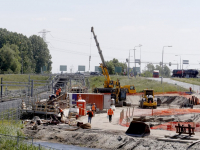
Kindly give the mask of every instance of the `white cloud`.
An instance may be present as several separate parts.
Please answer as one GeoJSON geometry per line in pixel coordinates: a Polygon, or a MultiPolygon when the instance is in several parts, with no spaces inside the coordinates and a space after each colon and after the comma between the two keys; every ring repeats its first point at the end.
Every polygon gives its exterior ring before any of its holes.
{"type": "Polygon", "coordinates": [[[71,18],[63,17],[58,19],[60,20],[58,21],[73,21],[75,19],[71,18]]]}
{"type": "Polygon", "coordinates": [[[32,18],[32,21],[46,21],[48,19],[45,17],[40,17],[36,18],[32,18]]]}

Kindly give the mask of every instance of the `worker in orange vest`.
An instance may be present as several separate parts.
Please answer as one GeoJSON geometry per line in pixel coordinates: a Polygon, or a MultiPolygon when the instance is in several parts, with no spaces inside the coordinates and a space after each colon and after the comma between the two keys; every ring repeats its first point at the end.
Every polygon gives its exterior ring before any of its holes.
{"type": "Polygon", "coordinates": [[[92,124],[91,123],[91,120],[93,116],[93,111],[92,113],[91,108],[88,112],[87,110],[88,119],[88,123],[92,124]]]}
{"type": "Polygon", "coordinates": [[[57,90],[59,90],[59,97],[61,93],[61,87],[57,90]]]}
{"type": "Polygon", "coordinates": [[[110,110],[109,108],[107,113],[109,117],[109,122],[113,121],[112,120],[112,115],[114,115],[114,113],[112,109],[112,107],[110,107],[110,110]]]}
{"type": "Polygon", "coordinates": [[[60,90],[56,89],[56,97],[60,96],[59,95],[59,91],[60,90]]]}
{"type": "Polygon", "coordinates": [[[94,104],[93,102],[92,109],[93,114],[95,117],[96,107],[95,102],[94,104]]]}
{"type": "Polygon", "coordinates": [[[61,118],[62,118],[64,114],[62,109],[59,107],[58,107],[60,115],[61,113],[61,118]]]}

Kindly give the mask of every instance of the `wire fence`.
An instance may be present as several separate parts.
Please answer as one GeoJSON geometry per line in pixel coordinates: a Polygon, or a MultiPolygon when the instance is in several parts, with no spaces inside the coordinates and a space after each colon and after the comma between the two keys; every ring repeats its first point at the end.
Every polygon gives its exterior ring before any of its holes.
{"type": "Polygon", "coordinates": [[[32,137],[30,138],[31,137],[18,136],[14,136],[2,134],[0,134],[0,139],[1,147],[7,148],[5,147],[9,146],[9,149],[11,145],[13,150],[14,148],[15,150],[15,148],[20,150],[21,149],[33,149],[34,147],[34,150],[43,150],[47,149],[52,150],[60,150],[58,149],[57,149],[44,145],[36,143],[32,137]],[[3,145],[4,144],[6,145],[3,145]]]}

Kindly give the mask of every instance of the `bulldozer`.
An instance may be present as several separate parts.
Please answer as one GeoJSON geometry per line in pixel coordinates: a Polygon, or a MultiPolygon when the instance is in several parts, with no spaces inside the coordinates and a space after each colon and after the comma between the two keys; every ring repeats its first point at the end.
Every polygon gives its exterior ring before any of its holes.
{"type": "Polygon", "coordinates": [[[143,92],[144,90],[144,95],[143,93],[142,98],[139,102],[139,107],[142,108],[150,107],[156,109],[157,107],[157,98],[154,97],[154,90],[152,89],[144,89],[143,92]]]}

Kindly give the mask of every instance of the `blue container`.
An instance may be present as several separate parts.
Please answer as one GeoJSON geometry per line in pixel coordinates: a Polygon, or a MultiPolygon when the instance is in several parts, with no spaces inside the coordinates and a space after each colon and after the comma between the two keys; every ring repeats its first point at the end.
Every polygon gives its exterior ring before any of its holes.
{"type": "Polygon", "coordinates": [[[72,96],[72,104],[76,104],[77,98],[77,94],[73,93],[72,96]]]}

